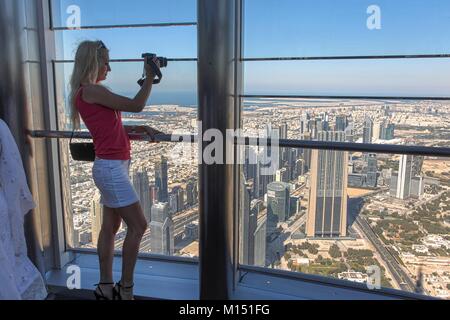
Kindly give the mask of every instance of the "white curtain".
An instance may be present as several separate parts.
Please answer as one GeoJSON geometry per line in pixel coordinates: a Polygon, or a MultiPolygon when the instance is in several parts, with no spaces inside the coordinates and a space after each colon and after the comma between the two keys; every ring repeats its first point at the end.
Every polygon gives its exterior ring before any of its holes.
{"type": "Polygon", "coordinates": [[[39,272],[29,259],[27,255],[27,248],[24,233],[24,217],[35,205],[28,187],[20,154],[14,139],[8,127],[4,121],[0,119],[0,299],[16,300],[23,299],[30,299],[37,300],[46,298],[47,293],[43,278],[39,272]]]}

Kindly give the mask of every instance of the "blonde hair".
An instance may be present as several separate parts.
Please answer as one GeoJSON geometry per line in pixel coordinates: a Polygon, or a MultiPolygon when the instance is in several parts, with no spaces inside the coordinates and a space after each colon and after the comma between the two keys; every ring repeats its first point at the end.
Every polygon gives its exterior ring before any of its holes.
{"type": "Polygon", "coordinates": [[[70,106],[70,116],[73,129],[80,129],[80,118],[79,113],[76,107],[76,96],[82,82],[92,83],[92,84],[96,83],[100,66],[107,61],[108,52],[109,52],[105,45],[100,41],[84,41],[78,45],[76,53],[73,71],[70,82],[69,104],[70,106]]]}

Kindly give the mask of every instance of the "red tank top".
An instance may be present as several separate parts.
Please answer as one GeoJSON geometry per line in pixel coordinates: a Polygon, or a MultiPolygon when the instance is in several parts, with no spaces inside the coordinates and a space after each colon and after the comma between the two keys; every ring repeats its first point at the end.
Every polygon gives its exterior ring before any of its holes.
{"type": "Polygon", "coordinates": [[[85,124],[92,136],[96,155],[99,158],[109,160],[129,160],[131,147],[129,138],[122,123],[121,111],[119,111],[108,108],[99,104],[92,104],[85,102],[82,98],[82,87],[81,87],[77,94],[75,103],[79,113],[85,124]]]}

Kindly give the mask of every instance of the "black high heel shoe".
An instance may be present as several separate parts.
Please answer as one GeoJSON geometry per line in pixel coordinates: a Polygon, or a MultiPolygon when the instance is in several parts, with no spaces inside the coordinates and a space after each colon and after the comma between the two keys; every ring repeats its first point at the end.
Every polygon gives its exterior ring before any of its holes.
{"type": "MultiPolygon", "coordinates": [[[[96,284],[97,288],[93,292],[96,298],[96,300],[112,300],[106,296],[105,295],[103,291],[100,286],[101,285],[114,285],[114,283],[100,283],[96,284]]],[[[114,286],[113,288],[113,300],[114,298],[114,286]]]]}
{"type": "Polygon", "coordinates": [[[114,286],[113,291],[113,300],[124,300],[122,299],[122,295],[121,293],[122,289],[132,289],[134,286],[134,284],[130,286],[126,287],[123,286],[120,281],[114,286]]]}

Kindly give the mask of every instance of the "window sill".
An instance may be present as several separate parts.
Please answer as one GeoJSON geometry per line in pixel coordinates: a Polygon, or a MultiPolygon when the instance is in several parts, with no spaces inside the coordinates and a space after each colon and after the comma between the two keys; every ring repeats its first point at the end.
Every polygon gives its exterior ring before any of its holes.
{"type": "MultiPolygon", "coordinates": [[[[232,297],[233,300],[391,300],[414,299],[430,299],[430,297],[390,289],[374,290],[365,289],[365,286],[321,277],[273,271],[274,270],[252,267],[242,267],[243,275],[232,297]]],[[[135,280],[135,297],[140,300],[152,299],[167,300],[199,300],[198,264],[194,262],[177,262],[171,261],[139,259],[136,265],[135,280]]],[[[67,265],[61,270],[53,270],[47,273],[46,278],[49,291],[54,294],[72,299],[94,299],[92,291],[99,278],[98,261],[97,256],[92,254],[77,253],[75,260],[67,265]],[[80,267],[80,290],[69,290],[66,285],[73,272],[69,273],[67,268],[74,265],[80,267]]],[[[120,278],[121,257],[114,257],[114,263],[113,274],[116,281],[120,278]]]]}

